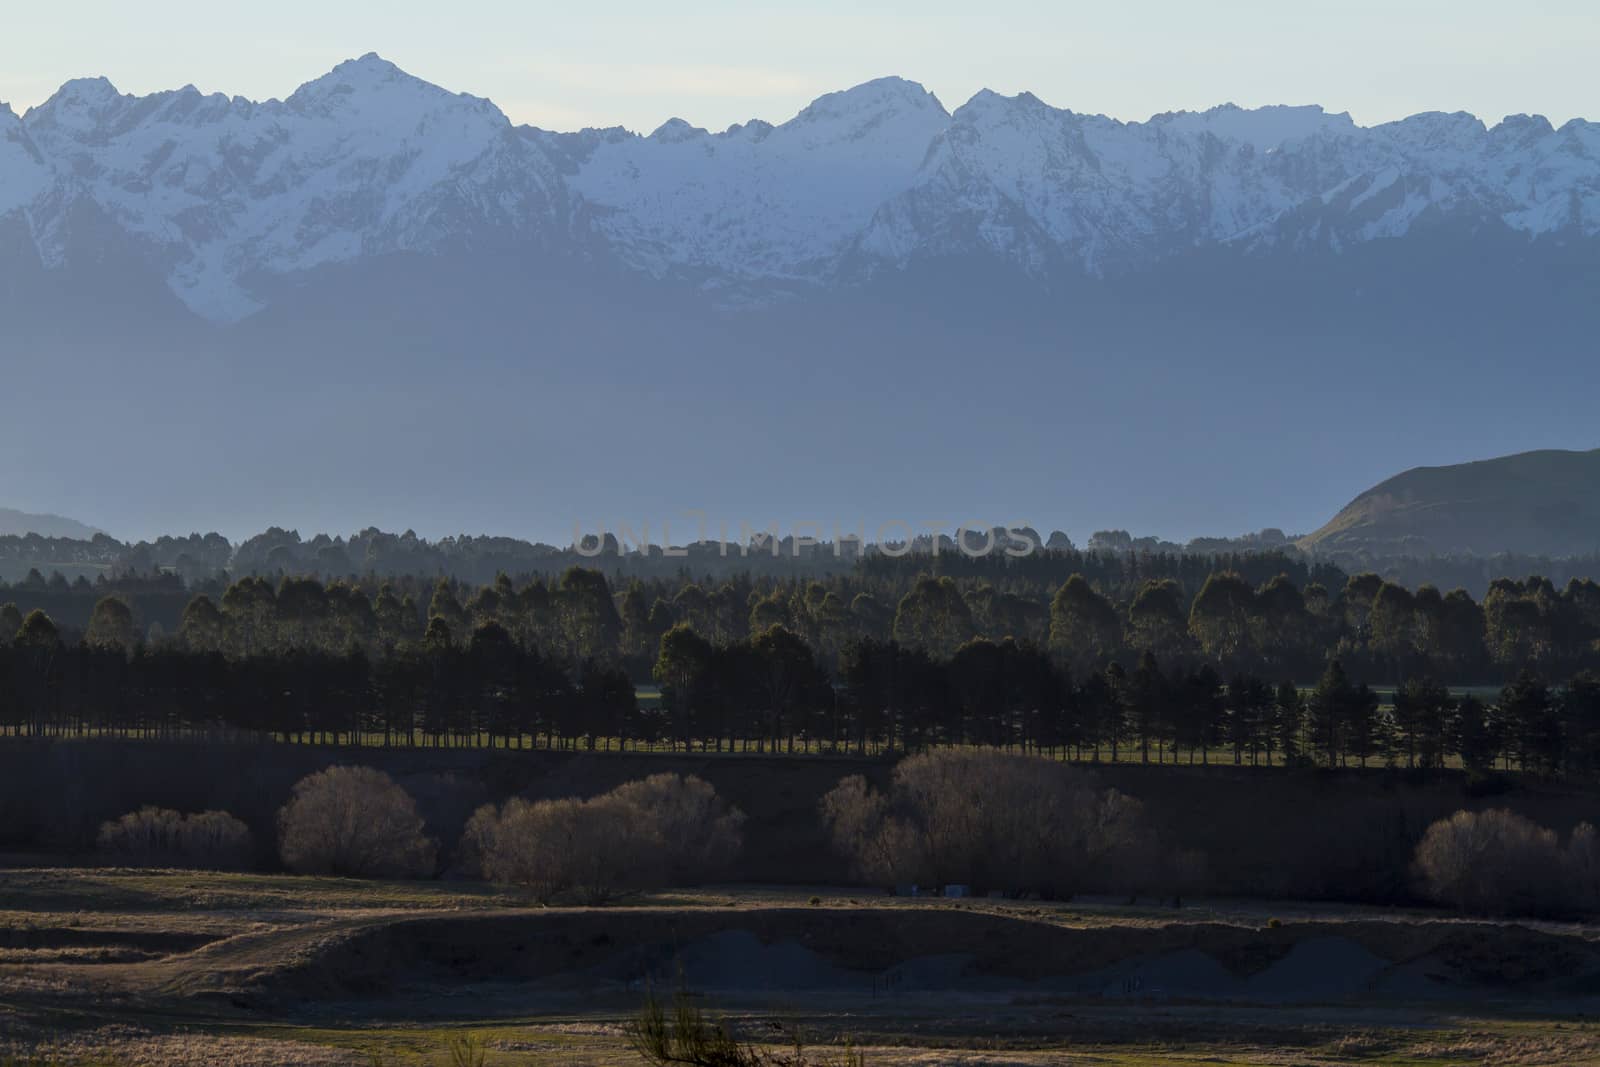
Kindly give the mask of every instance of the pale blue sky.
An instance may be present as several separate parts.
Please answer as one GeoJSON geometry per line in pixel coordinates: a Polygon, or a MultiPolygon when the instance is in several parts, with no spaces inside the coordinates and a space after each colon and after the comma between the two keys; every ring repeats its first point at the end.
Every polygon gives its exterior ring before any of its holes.
{"type": "Polygon", "coordinates": [[[9,0],[0,12],[0,98],[19,111],[43,101],[67,77],[105,74],[123,91],[142,93],[186,84],[260,99],[282,96],[346,58],[376,50],[412,73],[450,88],[492,98],[513,120],[558,129],[618,124],[648,131],[672,115],[715,129],[754,117],[782,121],[819,94],[889,73],[921,81],[952,109],[984,86],[1008,94],[1027,89],[1053,105],[1138,120],[1161,111],[1221,104],[1318,103],[1368,124],[1430,109],[1469,110],[1492,122],[1509,113],[1538,112],[1558,124],[1572,117],[1600,118],[1600,5],[1593,0],[1411,0],[1287,3],[1280,0],[1148,0],[1144,2],[878,3],[649,2],[551,3],[540,0],[403,0],[356,4],[325,0],[225,3],[208,0],[84,0],[62,5],[9,0]]]}

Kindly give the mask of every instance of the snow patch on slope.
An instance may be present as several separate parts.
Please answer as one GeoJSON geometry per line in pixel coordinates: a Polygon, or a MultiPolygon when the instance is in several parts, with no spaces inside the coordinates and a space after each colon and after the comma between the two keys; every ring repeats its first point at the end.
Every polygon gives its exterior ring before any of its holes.
{"type": "Polygon", "coordinates": [[[714,135],[674,119],[648,137],[610,137],[597,144],[571,181],[573,189],[598,211],[597,226],[627,261],[658,276],[684,267],[744,278],[794,279],[814,274],[822,262],[838,254],[884,201],[911,185],[933,139],[948,125],[948,116],[935,97],[917,84],[889,77],[820,98],[789,121],[776,127],[754,122],[714,135]]]}

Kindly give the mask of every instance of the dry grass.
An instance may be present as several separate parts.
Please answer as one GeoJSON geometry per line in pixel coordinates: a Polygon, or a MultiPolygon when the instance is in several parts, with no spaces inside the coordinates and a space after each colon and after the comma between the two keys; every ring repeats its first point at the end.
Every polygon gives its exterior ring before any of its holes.
{"type": "MultiPolygon", "coordinates": [[[[1387,1029],[1372,1028],[1335,1011],[1324,1021],[1229,1027],[1209,1020],[1157,1020],[1157,1034],[1141,1034],[1141,1017],[1129,1011],[1118,1021],[1102,1011],[1078,1025],[1066,1019],[1048,1036],[1006,1030],[1015,1021],[1002,1013],[959,1017],[940,1027],[929,1020],[911,1020],[905,1033],[873,1038],[858,1046],[872,1067],[1028,1067],[1063,1064],[1126,1067],[1191,1064],[1289,1065],[1311,1067],[1357,1064],[1457,1067],[1480,1064],[1576,1067],[1600,1064],[1600,1038],[1590,1029],[1476,1019],[1454,1019],[1455,1032],[1421,1031],[1399,1022],[1387,1029]],[[957,1026],[975,1030],[988,1024],[989,1034],[953,1034],[957,1026]],[[1169,1030],[1188,1028],[1187,1037],[1170,1037],[1169,1030]]],[[[51,1063],[192,1067],[260,1065],[364,1065],[382,1067],[454,1067],[450,1047],[460,1034],[473,1033],[485,1052],[485,1066],[637,1067],[638,1061],[615,1024],[486,1024],[472,1028],[304,1028],[273,1025],[213,1032],[164,1033],[127,1026],[107,1026],[34,1041],[0,1041],[0,1051],[43,1058],[51,1063]]],[[[851,1017],[848,1021],[871,1027],[876,1019],[851,1017]]]]}
{"type": "Polygon", "coordinates": [[[315,912],[361,910],[478,908],[529,906],[531,896],[518,890],[475,883],[377,881],[324,877],[307,877],[133,868],[33,868],[7,871],[0,883],[0,920],[10,913],[28,915],[82,912],[91,916],[135,912],[315,912]]]}

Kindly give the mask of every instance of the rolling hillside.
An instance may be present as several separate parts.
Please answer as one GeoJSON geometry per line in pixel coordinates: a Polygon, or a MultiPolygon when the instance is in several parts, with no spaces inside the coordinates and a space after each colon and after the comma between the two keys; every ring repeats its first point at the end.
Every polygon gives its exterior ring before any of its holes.
{"type": "Polygon", "coordinates": [[[1326,554],[1351,553],[1426,555],[1512,553],[1551,556],[1583,555],[1600,551],[1600,451],[1542,450],[1450,466],[1415,468],[1385,481],[1352,500],[1330,522],[1300,542],[1302,548],[1326,554]]]}

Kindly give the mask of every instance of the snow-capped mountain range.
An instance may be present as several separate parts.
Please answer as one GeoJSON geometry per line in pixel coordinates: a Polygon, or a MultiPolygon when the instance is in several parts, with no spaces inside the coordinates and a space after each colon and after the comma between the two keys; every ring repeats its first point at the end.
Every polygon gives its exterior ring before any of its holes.
{"type": "Polygon", "coordinates": [[[1491,127],[1469,114],[1429,113],[1369,128],[1315,106],[1178,112],[1132,124],[984,91],[952,112],[916,83],[888,77],[820,98],[781,126],[755,120],[714,134],[674,118],[646,137],[617,128],[560,134],[513,124],[491,102],[433,87],[373,54],[344,63],[280,101],[256,102],[184,89],[141,97],[122,95],[105,79],[74,80],[22,117],[0,104],[0,223],[19,224],[38,266],[62,269],[114,232],[201,318],[234,323],[270,304],[282,285],[312,269],[390,253],[485,248],[613,261],[653,277],[685,280],[737,300],[751,292],[846,286],[940,256],[990,256],[1043,280],[1134,272],[1189,250],[1230,244],[1246,252],[1288,248],[1333,251],[1451,221],[1539,240],[1600,235],[1600,124],[1574,120],[1557,129],[1542,117],[1512,116],[1491,127]]]}

